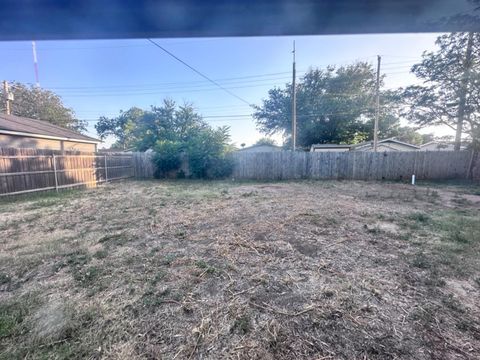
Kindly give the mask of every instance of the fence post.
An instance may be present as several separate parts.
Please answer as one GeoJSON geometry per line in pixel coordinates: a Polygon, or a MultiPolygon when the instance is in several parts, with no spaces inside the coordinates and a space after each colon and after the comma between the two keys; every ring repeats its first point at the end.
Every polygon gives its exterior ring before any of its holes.
{"type": "Polygon", "coordinates": [[[56,158],[54,153],[52,156],[54,172],[55,184],[55,189],[58,194],[58,179],[57,175],[56,158]]]}
{"type": "Polygon", "coordinates": [[[108,176],[107,161],[107,155],[105,155],[104,158],[105,174],[105,182],[108,182],[108,176]]]}

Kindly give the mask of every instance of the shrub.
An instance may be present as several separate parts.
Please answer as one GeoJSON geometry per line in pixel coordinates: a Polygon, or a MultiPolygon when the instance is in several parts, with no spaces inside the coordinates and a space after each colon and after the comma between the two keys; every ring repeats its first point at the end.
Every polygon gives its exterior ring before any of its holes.
{"type": "Polygon", "coordinates": [[[227,155],[218,158],[212,159],[210,166],[209,177],[217,179],[225,178],[231,175],[233,171],[234,165],[234,161],[232,157],[227,154],[227,155]]]}
{"type": "Polygon", "coordinates": [[[171,171],[180,169],[181,163],[181,159],[180,154],[181,148],[181,144],[177,142],[169,141],[158,141],[154,147],[155,153],[153,157],[153,161],[156,167],[154,175],[157,178],[164,177],[171,171]]]}
{"type": "Polygon", "coordinates": [[[158,141],[154,147],[155,153],[153,160],[156,166],[155,177],[164,177],[175,170],[177,178],[183,178],[187,176],[180,168],[182,165],[182,157],[188,159],[189,176],[193,178],[211,179],[216,178],[224,178],[230,175],[233,170],[233,159],[228,155],[229,143],[229,127],[221,127],[215,130],[207,126],[191,132],[188,136],[181,138],[176,141],[166,140],[158,141]]]}
{"type": "Polygon", "coordinates": [[[194,178],[217,178],[229,176],[233,168],[233,163],[227,156],[228,143],[229,139],[229,127],[222,127],[215,130],[208,128],[199,131],[188,141],[187,150],[189,161],[190,172],[194,178]]]}

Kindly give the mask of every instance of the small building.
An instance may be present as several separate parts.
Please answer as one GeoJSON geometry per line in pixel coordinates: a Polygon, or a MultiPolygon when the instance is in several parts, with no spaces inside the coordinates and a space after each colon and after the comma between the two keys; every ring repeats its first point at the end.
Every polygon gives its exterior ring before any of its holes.
{"type": "Polygon", "coordinates": [[[96,152],[98,144],[102,141],[97,139],[84,135],[72,130],[55,125],[45,121],[0,113],[0,147],[45,149],[67,151],[96,152]]]}
{"type": "Polygon", "coordinates": [[[253,145],[248,147],[246,147],[236,150],[239,152],[246,152],[250,153],[263,152],[276,152],[283,151],[283,148],[279,146],[268,144],[261,144],[257,145],[253,145]]]}
{"type": "MultiPolygon", "coordinates": [[[[379,140],[377,146],[377,152],[402,151],[416,151],[420,150],[420,146],[415,145],[408,143],[400,141],[394,138],[389,138],[387,139],[379,140]]],[[[357,144],[351,146],[351,151],[374,151],[373,141],[366,142],[357,144]]]]}
{"type": "Polygon", "coordinates": [[[351,150],[352,145],[332,144],[312,144],[310,148],[310,152],[347,152],[351,150]]]}

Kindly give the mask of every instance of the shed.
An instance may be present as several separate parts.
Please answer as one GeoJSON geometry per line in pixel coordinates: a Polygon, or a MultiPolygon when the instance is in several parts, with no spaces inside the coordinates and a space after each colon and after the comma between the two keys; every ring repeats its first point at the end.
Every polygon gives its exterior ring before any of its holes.
{"type": "Polygon", "coordinates": [[[0,147],[45,149],[67,151],[96,152],[98,144],[102,141],[97,139],[84,135],[72,130],[55,125],[45,121],[0,113],[0,147]]]}

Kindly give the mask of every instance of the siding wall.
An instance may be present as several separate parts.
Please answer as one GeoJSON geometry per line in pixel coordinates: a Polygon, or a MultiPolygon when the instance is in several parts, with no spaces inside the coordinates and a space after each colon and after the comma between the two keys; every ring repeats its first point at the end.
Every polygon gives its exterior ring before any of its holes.
{"type": "Polygon", "coordinates": [[[35,149],[58,150],[71,151],[92,152],[96,152],[96,144],[92,144],[80,142],[45,139],[38,138],[12,135],[0,134],[0,147],[7,148],[26,148],[35,149]],[[63,150],[62,147],[62,142],[63,144],[63,150]]]}

